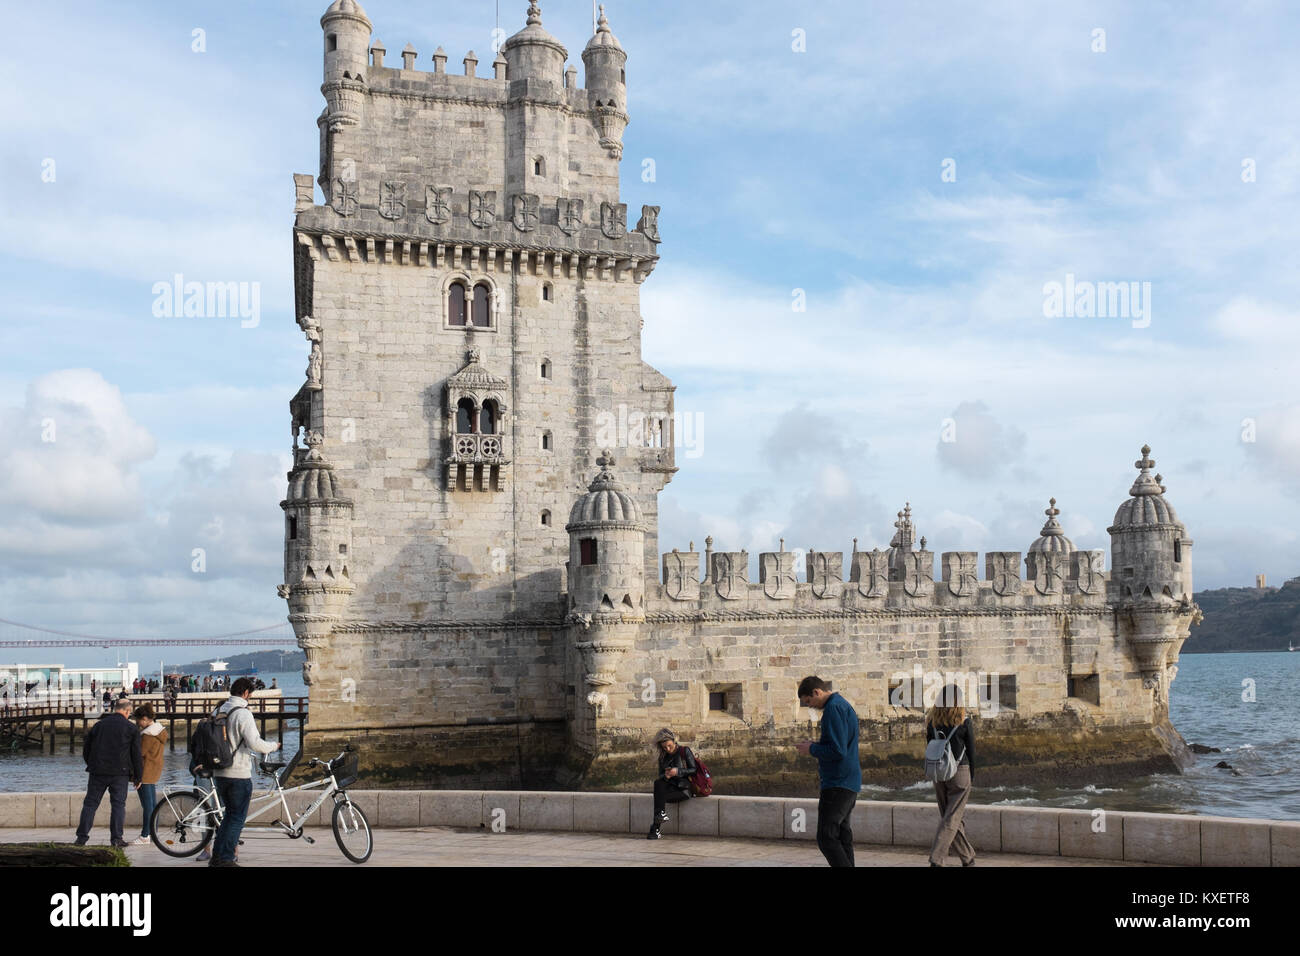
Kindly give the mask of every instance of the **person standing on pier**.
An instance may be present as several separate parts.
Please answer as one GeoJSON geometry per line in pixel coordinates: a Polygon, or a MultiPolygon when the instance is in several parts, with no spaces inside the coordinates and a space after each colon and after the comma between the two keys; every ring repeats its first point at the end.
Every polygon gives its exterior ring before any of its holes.
{"type": "Polygon", "coordinates": [[[225,810],[223,821],[215,836],[210,867],[237,866],[235,855],[252,796],[252,766],[250,758],[253,753],[266,755],[278,749],[281,744],[264,740],[258,732],[255,720],[247,704],[253,693],[254,681],[242,676],[230,688],[230,696],[217,710],[226,715],[234,757],[230,768],[215,770],[214,783],[225,810]]]}
{"type": "Polygon", "coordinates": [[[817,757],[820,783],[817,841],[819,848],[831,867],[851,867],[855,866],[851,815],[862,785],[859,757],[859,721],[854,708],[826,682],[814,676],[802,679],[797,692],[800,705],[822,710],[820,742],[803,741],[797,745],[798,753],[817,757]]]}
{"type": "Polygon", "coordinates": [[[106,790],[110,793],[111,806],[110,825],[110,841],[115,848],[128,846],[123,835],[128,784],[142,780],[143,767],[139,729],[128,718],[131,709],[128,699],[118,700],[113,712],[99,719],[86,736],[83,747],[83,756],[89,776],[86,794],[76,834],[75,844],[81,846],[87,844],[96,813],[106,790]]]}

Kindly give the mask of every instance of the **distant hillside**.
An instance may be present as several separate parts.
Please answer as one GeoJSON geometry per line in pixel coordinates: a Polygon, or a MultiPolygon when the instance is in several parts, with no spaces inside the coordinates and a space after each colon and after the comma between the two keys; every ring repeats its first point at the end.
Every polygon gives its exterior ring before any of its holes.
{"type": "Polygon", "coordinates": [[[1290,641],[1300,647],[1300,576],[1287,581],[1281,588],[1227,588],[1197,592],[1193,597],[1205,616],[1202,623],[1191,628],[1190,636],[1181,653],[1202,653],[1236,651],[1285,651],[1290,641]]]}
{"type": "Polygon", "coordinates": [[[301,667],[305,659],[304,653],[300,649],[291,652],[263,651],[211,658],[206,660],[184,664],[165,664],[168,672],[199,675],[209,674],[210,670],[209,664],[213,660],[227,660],[231,672],[254,666],[260,671],[294,671],[301,667]]]}

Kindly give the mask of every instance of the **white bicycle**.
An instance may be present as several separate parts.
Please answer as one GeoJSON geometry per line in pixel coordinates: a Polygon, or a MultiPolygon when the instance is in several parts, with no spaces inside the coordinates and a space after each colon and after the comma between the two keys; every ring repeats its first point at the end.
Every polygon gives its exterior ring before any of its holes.
{"type": "MultiPolygon", "coordinates": [[[[304,833],[304,823],[331,797],[334,803],[330,824],[336,841],[344,856],[356,864],[367,862],[373,850],[373,839],[369,823],[362,809],[351,801],[345,789],[357,780],[358,758],[356,752],[350,747],[331,761],[312,758],[308,766],[326,768],[322,779],[286,789],[281,784],[293,772],[302,756],[301,750],[288,764],[259,763],[259,769],[274,781],[274,791],[251,801],[246,821],[252,821],[274,807],[281,808],[284,815],[268,824],[245,826],[245,831],[275,833],[314,844],[314,839],[304,833]],[[322,788],[320,796],[295,820],[285,798],[287,794],[322,788]]],[[[210,791],[194,788],[170,788],[161,795],[150,819],[150,833],[153,843],[166,854],[179,858],[189,857],[202,851],[212,840],[225,815],[215,785],[210,791]]]]}

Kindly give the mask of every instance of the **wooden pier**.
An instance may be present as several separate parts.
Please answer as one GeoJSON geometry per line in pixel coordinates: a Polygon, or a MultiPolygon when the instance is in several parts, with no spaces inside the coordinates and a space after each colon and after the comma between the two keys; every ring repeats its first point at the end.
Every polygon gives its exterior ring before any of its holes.
{"type": "MultiPolygon", "coordinates": [[[[0,749],[36,749],[55,754],[59,737],[66,736],[68,753],[76,753],[77,738],[84,739],[91,726],[108,712],[101,702],[76,700],[38,703],[20,702],[0,706],[0,749]]],[[[185,741],[189,740],[195,724],[212,713],[227,696],[216,694],[196,694],[190,697],[182,697],[169,704],[158,694],[130,697],[133,708],[147,702],[153,705],[159,722],[168,727],[169,749],[175,752],[179,727],[183,725],[185,741]]],[[[284,697],[277,694],[253,697],[247,705],[259,724],[259,733],[266,738],[269,723],[274,723],[276,737],[283,745],[286,722],[297,721],[300,742],[308,711],[308,697],[284,697]]]]}

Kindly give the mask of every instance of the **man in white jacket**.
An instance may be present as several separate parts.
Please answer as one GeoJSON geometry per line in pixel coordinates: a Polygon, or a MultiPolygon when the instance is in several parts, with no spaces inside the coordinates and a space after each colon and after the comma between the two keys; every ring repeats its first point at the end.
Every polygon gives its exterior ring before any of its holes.
{"type": "Polygon", "coordinates": [[[278,749],[280,744],[264,740],[258,732],[255,719],[246,703],[253,693],[254,682],[245,676],[235,681],[230,690],[231,695],[218,709],[219,714],[227,714],[227,728],[234,755],[230,768],[214,772],[214,781],[224,812],[223,821],[215,836],[210,866],[238,866],[234,858],[252,796],[252,754],[266,755],[278,749]]]}

